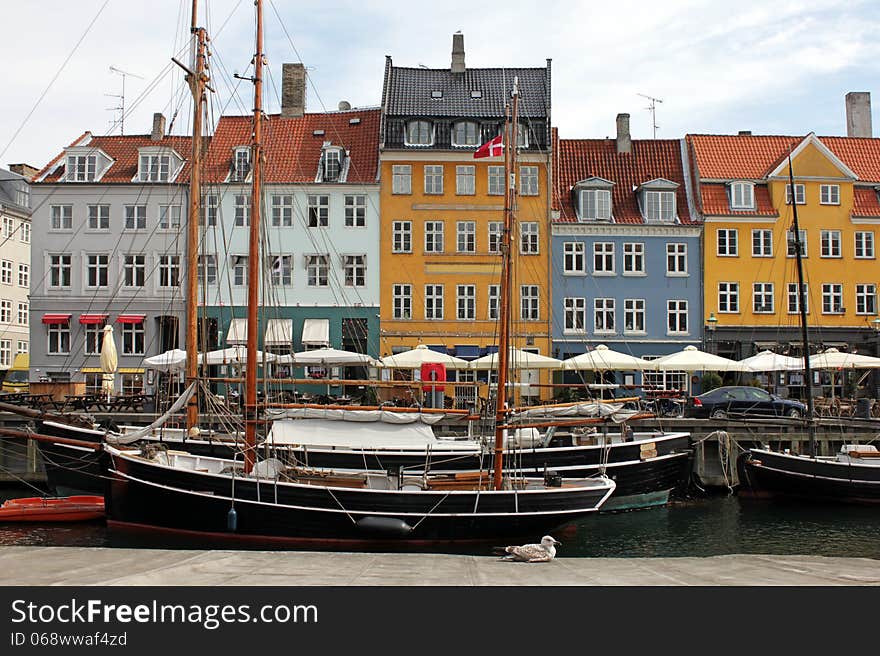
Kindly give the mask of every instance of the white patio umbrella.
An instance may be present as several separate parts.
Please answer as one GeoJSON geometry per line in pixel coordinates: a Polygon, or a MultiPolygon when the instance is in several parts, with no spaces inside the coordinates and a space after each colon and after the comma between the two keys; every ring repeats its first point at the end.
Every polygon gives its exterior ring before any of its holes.
{"type": "Polygon", "coordinates": [[[604,344],[599,344],[595,349],[562,361],[562,368],[566,370],[618,371],[622,371],[651,369],[652,365],[649,361],[624,353],[614,351],[604,344]]]}
{"type": "MultiPolygon", "coordinates": [[[[217,365],[230,364],[239,365],[246,364],[247,358],[247,347],[243,345],[236,345],[228,348],[208,352],[205,354],[200,354],[198,360],[199,364],[206,363],[209,365],[217,365]]],[[[277,357],[275,354],[265,353],[257,351],[257,359],[259,365],[265,362],[274,362],[277,357]]]]}
{"type": "Polygon", "coordinates": [[[110,324],[103,328],[103,336],[100,354],[100,362],[102,373],[102,392],[106,392],[108,400],[114,391],[114,379],[118,364],[118,356],[113,334],[113,328],[110,324]]]}
{"type": "Polygon", "coordinates": [[[691,372],[702,371],[751,371],[747,367],[739,362],[699,350],[695,346],[689,345],[682,350],[659,358],[649,362],[652,370],[670,370],[691,372]]]}
{"type": "MultiPolygon", "coordinates": [[[[562,361],[558,359],[540,355],[511,347],[509,350],[509,357],[508,362],[510,367],[526,370],[547,369],[562,369],[562,361]]],[[[498,368],[498,353],[495,352],[474,360],[470,362],[470,368],[480,370],[493,370],[498,368]]]]}
{"type": "Polygon", "coordinates": [[[426,363],[438,363],[443,364],[450,369],[468,369],[469,361],[431,350],[425,345],[420,344],[415,348],[405,352],[384,357],[379,361],[383,367],[401,369],[417,369],[426,363]]]}
{"type": "Polygon", "coordinates": [[[184,370],[187,357],[186,351],[179,349],[173,349],[163,353],[144,359],[144,364],[153,369],[168,372],[174,372],[184,370]]]}
{"type": "Polygon", "coordinates": [[[276,363],[309,366],[316,366],[326,365],[333,366],[346,365],[353,366],[358,365],[375,366],[377,362],[370,355],[331,348],[318,349],[277,356],[276,363]]]}
{"type": "Polygon", "coordinates": [[[768,371],[799,371],[804,369],[804,364],[802,359],[779,354],[769,350],[764,350],[757,354],[739,361],[740,364],[747,366],[749,371],[757,372],[768,371]]]}
{"type": "Polygon", "coordinates": [[[841,352],[834,348],[830,348],[823,352],[810,357],[810,366],[814,369],[861,369],[880,368],[880,358],[854,353],[841,352]]]}

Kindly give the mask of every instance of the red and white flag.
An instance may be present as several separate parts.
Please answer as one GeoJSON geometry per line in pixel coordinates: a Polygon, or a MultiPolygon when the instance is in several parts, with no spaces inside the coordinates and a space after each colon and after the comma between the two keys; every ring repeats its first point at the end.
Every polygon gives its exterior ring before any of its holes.
{"type": "Polygon", "coordinates": [[[480,158],[499,157],[503,155],[503,147],[502,136],[498,135],[486,143],[480,146],[474,153],[473,158],[480,158]]]}

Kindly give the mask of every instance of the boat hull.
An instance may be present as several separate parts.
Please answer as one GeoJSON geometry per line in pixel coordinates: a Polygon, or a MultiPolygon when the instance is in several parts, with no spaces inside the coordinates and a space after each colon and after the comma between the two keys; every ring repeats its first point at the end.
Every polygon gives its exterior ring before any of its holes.
{"type": "Polygon", "coordinates": [[[880,465],[856,464],[836,461],[829,459],[816,459],[758,449],[752,449],[740,455],[737,461],[740,482],[739,493],[746,496],[763,497],[785,497],[798,499],[859,504],[880,504],[880,465]]]}
{"type": "Polygon", "coordinates": [[[39,497],[19,499],[11,499],[0,505],[0,522],[74,522],[98,520],[104,518],[104,496],[72,496],[61,498],[47,498],[39,497]]]}

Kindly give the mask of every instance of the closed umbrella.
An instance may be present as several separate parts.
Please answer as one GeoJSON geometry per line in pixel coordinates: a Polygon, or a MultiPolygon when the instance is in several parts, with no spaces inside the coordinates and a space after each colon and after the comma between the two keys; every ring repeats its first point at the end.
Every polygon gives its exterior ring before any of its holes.
{"type": "Polygon", "coordinates": [[[100,354],[100,362],[102,373],[102,391],[107,393],[108,402],[114,391],[114,384],[115,374],[118,364],[118,356],[113,334],[113,328],[110,324],[103,328],[103,336],[100,354]]]}
{"type": "Polygon", "coordinates": [[[568,370],[615,371],[623,371],[651,369],[652,365],[649,361],[628,354],[615,351],[604,344],[599,344],[595,349],[562,361],[563,369],[568,370]]]}

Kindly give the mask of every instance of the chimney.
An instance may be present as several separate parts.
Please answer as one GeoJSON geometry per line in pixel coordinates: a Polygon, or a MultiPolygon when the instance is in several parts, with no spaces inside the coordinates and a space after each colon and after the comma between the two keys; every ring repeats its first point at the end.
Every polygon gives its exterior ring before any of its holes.
{"type": "Polygon", "coordinates": [[[616,121],[617,127],[617,135],[616,139],[617,151],[618,154],[631,152],[630,116],[628,113],[622,113],[617,115],[616,121]]]}
{"type": "Polygon", "coordinates": [[[23,163],[9,165],[9,170],[29,180],[33,180],[40,171],[33,166],[23,163]]]}
{"type": "Polygon", "coordinates": [[[162,113],[154,113],[153,118],[153,123],[151,135],[151,141],[159,141],[163,139],[165,135],[165,131],[166,119],[162,113]]]}
{"type": "Polygon", "coordinates": [[[864,137],[868,138],[872,137],[872,124],[870,92],[850,92],[845,95],[846,109],[847,137],[864,137]]]}
{"type": "Polygon", "coordinates": [[[305,110],[306,76],[305,66],[301,63],[284,63],[282,67],[282,80],[281,117],[286,118],[299,118],[303,117],[305,110]]]}
{"type": "Polygon", "coordinates": [[[462,32],[456,32],[453,36],[453,41],[451,67],[451,72],[454,74],[462,74],[466,71],[465,62],[464,38],[462,32]]]}

